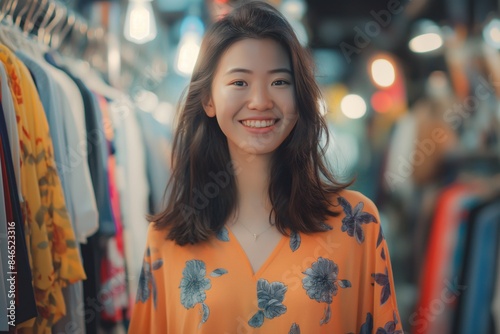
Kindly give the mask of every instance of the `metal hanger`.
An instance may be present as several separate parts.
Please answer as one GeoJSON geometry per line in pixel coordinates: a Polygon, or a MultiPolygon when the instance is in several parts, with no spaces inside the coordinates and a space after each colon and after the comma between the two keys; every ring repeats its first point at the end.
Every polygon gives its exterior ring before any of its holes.
{"type": "Polygon", "coordinates": [[[19,0],[9,0],[5,2],[0,14],[0,21],[4,21],[3,20],[7,15],[11,14],[12,7],[14,6],[14,8],[17,7],[17,1],[19,0]]]}
{"type": "Polygon", "coordinates": [[[6,18],[7,12],[8,12],[11,5],[13,1],[14,0],[8,0],[4,2],[2,7],[0,11],[0,21],[2,21],[5,16],[6,18]]]}
{"type": "Polygon", "coordinates": [[[43,42],[46,46],[50,44],[51,34],[52,34],[55,27],[60,23],[61,19],[63,19],[66,13],[65,8],[61,6],[56,4],[55,7],[55,14],[53,18],[44,30],[44,34],[42,38],[43,42]]]}
{"type": "Polygon", "coordinates": [[[46,28],[55,10],[56,6],[54,2],[49,2],[44,16],[42,21],[38,29],[37,35],[38,37],[38,41],[43,44],[43,36],[44,38],[46,28]]]}
{"type": "Polygon", "coordinates": [[[62,5],[61,6],[61,7],[64,13],[62,18],[52,32],[50,38],[50,45],[53,49],[57,49],[63,37],[62,34],[65,30],[70,30],[66,27],[69,25],[70,13],[70,12],[66,6],[62,5]]]}
{"type": "Polygon", "coordinates": [[[71,56],[76,57],[76,56],[80,57],[82,56],[75,51],[82,50],[82,44],[86,42],[88,27],[86,22],[80,15],[73,13],[75,20],[69,32],[69,41],[62,47],[60,51],[65,54],[71,56]]]}
{"type": "Polygon", "coordinates": [[[18,0],[12,0],[6,5],[1,22],[0,27],[0,41],[11,50],[14,51],[19,48],[19,38],[13,35],[12,29],[14,25],[13,20],[13,14],[16,8],[17,8],[18,0]]]}
{"type": "MultiPolygon", "coordinates": [[[[30,7],[30,6],[25,4],[25,5],[21,7],[20,11],[18,12],[14,21],[14,24],[18,27],[20,28],[21,22],[21,21],[24,16],[28,11],[30,7]]],[[[12,15],[14,15],[14,11],[12,11],[12,15]]]]}
{"type": "Polygon", "coordinates": [[[67,19],[62,22],[61,27],[58,32],[53,34],[51,40],[51,44],[53,48],[58,49],[65,38],[74,25],[76,21],[76,17],[74,13],[71,11],[70,12],[66,11],[67,19]]]}
{"type": "Polygon", "coordinates": [[[27,35],[31,33],[32,33],[33,30],[38,19],[42,14],[44,9],[47,5],[48,4],[48,0],[41,0],[39,1],[33,1],[33,5],[27,15],[26,21],[23,28],[23,32],[27,35]]]}

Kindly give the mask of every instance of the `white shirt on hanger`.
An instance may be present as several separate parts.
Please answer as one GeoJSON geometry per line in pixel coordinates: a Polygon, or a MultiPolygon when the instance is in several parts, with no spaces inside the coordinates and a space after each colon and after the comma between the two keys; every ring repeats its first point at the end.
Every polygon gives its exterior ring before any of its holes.
{"type": "Polygon", "coordinates": [[[86,243],[86,239],[97,231],[98,227],[98,212],[87,159],[87,135],[85,125],[84,106],[82,97],[78,88],[74,82],[66,73],[47,64],[47,68],[60,87],[63,96],[62,103],[68,113],[64,118],[64,125],[66,130],[68,146],[68,155],[70,164],[67,169],[70,177],[71,197],[75,213],[75,234],[79,243],[86,243]]]}
{"type": "Polygon", "coordinates": [[[148,212],[149,185],[147,177],[145,149],[140,127],[137,120],[135,107],[128,97],[113,101],[109,106],[110,112],[115,129],[115,144],[117,161],[116,170],[116,177],[121,201],[122,217],[124,228],[123,233],[125,249],[125,254],[128,273],[129,291],[131,298],[135,298],[143,260],[143,251],[146,247],[148,222],[145,217],[148,212]]]}

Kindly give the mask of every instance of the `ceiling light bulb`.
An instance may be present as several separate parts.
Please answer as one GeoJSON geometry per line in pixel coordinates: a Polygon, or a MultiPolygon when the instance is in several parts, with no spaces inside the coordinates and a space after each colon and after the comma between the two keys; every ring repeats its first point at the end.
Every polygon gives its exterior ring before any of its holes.
{"type": "Polygon", "coordinates": [[[394,66],[390,61],[384,58],[380,58],[373,61],[371,65],[371,75],[375,84],[381,87],[389,87],[394,83],[396,78],[396,74],[394,66]]]}
{"type": "Polygon", "coordinates": [[[441,36],[436,33],[428,33],[421,35],[417,36],[410,41],[410,48],[413,52],[418,53],[424,53],[433,51],[439,49],[443,45],[443,41],[441,36]]]}
{"type": "Polygon", "coordinates": [[[349,94],[344,97],[341,102],[341,110],[346,117],[353,119],[358,119],[362,117],[366,114],[367,108],[366,103],[363,98],[359,95],[355,94],[349,94]]]}
{"type": "Polygon", "coordinates": [[[152,7],[150,1],[130,1],[128,5],[125,21],[124,32],[125,39],[137,44],[143,44],[154,39],[157,35],[156,24],[152,7]]]}

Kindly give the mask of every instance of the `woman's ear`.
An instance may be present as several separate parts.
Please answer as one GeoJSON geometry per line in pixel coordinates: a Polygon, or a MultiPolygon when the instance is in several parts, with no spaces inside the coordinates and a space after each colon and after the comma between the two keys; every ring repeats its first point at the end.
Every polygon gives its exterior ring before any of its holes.
{"type": "Polygon", "coordinates": [[[215,117],[216,115],[215,108],[212,100],[211,97],[207,97],[203,102],[203,107],[208,117],[215,117]]]}

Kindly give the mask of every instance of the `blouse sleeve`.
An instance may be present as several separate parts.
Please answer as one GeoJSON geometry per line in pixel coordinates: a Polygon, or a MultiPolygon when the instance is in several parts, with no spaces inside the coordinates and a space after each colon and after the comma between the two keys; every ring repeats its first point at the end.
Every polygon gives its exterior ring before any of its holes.
{"type": "Polygon", "coordinates": [[[366,202],[366,212],[371,214],[376,218],[377,224],[369,224],[369,235],[367,232],[366,267],[368,270],[364,284],[367,291],[373,291],[372,295],[365,299],[367,309],[365,309],[363,322],[360,329],[361,334],[375,333],[378,334],[403,334],[403,330],[399,314],[394,287],[393,275],[388,247],[383,232],[380,220],[379,212],[374,203],[367,199],[366,202]]]}
{"type": "Polygon", "coordinates": [[[129,333],[167,333],[166,305],[162,270],[163,268],[163,261],[158,247],[161,240],[160,233],[155,231],[151,223],[148,228],[148,234],[145,253],[142,267],[140,275],[135,304],[132,313],[129,329],[129,333]]]}

